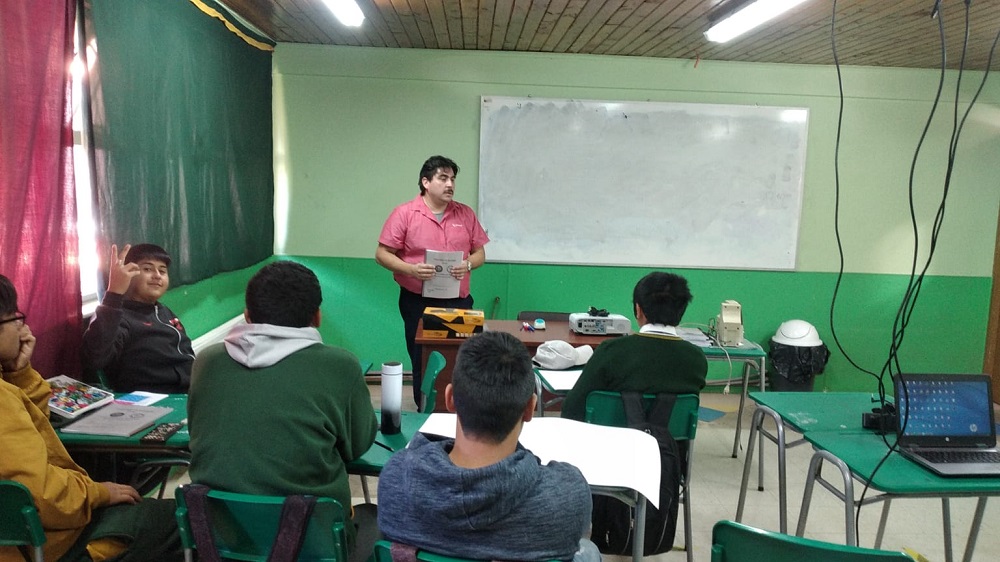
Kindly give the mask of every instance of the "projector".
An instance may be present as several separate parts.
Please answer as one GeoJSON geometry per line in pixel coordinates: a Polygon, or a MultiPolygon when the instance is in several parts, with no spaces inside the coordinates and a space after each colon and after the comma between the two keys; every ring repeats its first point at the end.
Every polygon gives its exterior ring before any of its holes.
{"type": "Polygon", "coordinates": [[[616,335],[627,334],[631,332],[631,321],[624,316],[616,314],[609,314],[605,316],[596,316],[586,313],[571,313],[569,316],[569,326],[572,331],[582,334],[593,335],[616,335]]]}

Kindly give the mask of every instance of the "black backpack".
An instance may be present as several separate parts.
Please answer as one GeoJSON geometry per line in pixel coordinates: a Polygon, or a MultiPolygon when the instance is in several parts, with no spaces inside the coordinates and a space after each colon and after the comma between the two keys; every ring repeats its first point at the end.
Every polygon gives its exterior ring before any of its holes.
{"type": "MultiPolygon", "coordinates": [[[[637,392],[621,392],[628,427],[647,432],[657,439],[660,448],[661,466],[659,508],[654,508],[651,503],[647,503],[645,528],[644,555],[648,556],[670,551],[673,545],[677,522],[682,466],[678,444],[668,431],[668,424],[676,399],[676,394],[657,394],[647,416],[643,403],[642,394],[637,392]]],[[[594,495],[591,539],[603,554],[628,555],[632,552],[633,532],[635,521],[635,508],[619,500],[606,496],[594,495]]]]}

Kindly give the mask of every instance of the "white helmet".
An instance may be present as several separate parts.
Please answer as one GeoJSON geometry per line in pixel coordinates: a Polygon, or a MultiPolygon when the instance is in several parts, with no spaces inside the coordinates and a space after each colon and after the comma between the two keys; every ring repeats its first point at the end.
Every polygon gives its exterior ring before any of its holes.
{"type": "Polygon", "coordinates": [[[786,345],[800,347],[814,347],[823,345],[814,326],[807,322],[802,320],[789,320],[782,323],[775,334],[772,338],[774,342],[786,345]]]}

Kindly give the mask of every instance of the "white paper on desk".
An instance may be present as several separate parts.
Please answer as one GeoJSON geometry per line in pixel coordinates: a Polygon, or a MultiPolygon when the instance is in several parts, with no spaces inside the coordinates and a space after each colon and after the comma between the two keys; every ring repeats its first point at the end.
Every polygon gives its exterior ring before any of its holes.
{"type": "MultiPolygon", "coordinates": [[[[579,468],[590,486],[618,487],[635,490],[642,494],[652,506],[657,507],[659,496],[660,464],[659,447],[652,435],[633,429],[594,425],[567,419],[550,417],[537,417],[524,425],[519,441],[545,464],[552,460],[569,463],[579,468]]],[[[421,433],[455,437],[456,414],[433,413],[420,428],[421,433]]]]}
{"type": "Polygon", "coordinates": [[[543,386],[554,392],[567,392],[573,388],[580,377],[582,373],[582,369],[566,370],[552,370],[536,369],[539,377],[543,379],[543,386]]]}
{"type": "Polygon", "coordinates": [[[701,330],[697,328],[677,327],[676,330],[677,335],[683,339],[699,347],[711,347],[713,343],[709,336],[701,330]]]}
{"type": "Polygon", "coordinates": [[[439,298],[459,298],[460,280],[454,278],[448,269],[460,265],[463,260],[463,251],[440,251],[427,249],[425,253],[425,258],[424,262],[435,267],[435,273],[433,277],[423,282],[422,291],[422,297],[439,298]]]}

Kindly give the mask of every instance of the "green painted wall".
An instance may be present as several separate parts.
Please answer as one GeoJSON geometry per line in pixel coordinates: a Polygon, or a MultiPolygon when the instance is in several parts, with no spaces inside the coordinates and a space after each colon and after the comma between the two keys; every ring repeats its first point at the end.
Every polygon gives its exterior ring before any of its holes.
{"type": "MultiPolygon", "coordinates": [[[[808,152],[796,271],[683,270],[696,296],[684,320],[704,324],[718,312],[718,302],[731,298],[742,302],[748,338],[765,344],[781,321],[800,317],[813,323],[833,352],[826,374],[817,378],[817,390],[874,390],[870,377],[851,367],[830,336],[830,301],[839,265],[833,210],[837,195],[833,166],[838,102],[834,67],[724,63],[581,55],[354,48],[280,44],[274,54],[275,254],[291,256],[318,271],[325,291],[323,338],[376,362],[406,358],[396,306],[397,285],[372,259],[380,226],[392,207],[416,195],[418,167],[429,154],[443,153],[461,164],[456,198],[477,208],[480,95],[497,95],[612,100],[753,104],[805,107],[810,110],[808,152]]],[[[911,160],[938,85],[935,70],[843,68],[846,102],[840,153],[840,228],[846,272],[835,319],[841,341],[850,357],[863,368],[878,371],[886,358],[894,314],[900,303],[914,255],[907,196],[911,160]]],[[[903,369],[978,372],[982,367],[1000,189],[1000,84],[993,76],[965,125],[940,240],[902,349],[903,369]]],[[[512,318],[521,309],[583,310],[592,305],[630,315],[632,286],[649,269],[489,263],[472,275],[476,305],[498,318],[512,318]]],[[[920,234],[919,257],[926,258],[928,232],[941,194],[952,108],[942,105],[929,131],[913,185],[920,234]]],[[[212,324],[198,294],[214,294],[197,283],[183,304],[212,324]]],[[[966,73],[960,98],[963,108],[982,74],[966,73]]],[[[223,321],[242,311],[242,299],[218,299],[235,309],[220,315],[223,321]]],[[[941,98],[946,105],[954,99],[954,73],[941,98]]],[[[610,185],[606,187],[628,198],[631,185],[610,185]]],[[[190,327],[187,311],[169,301],[190,327]]],[[[714,378],[729,374],[716,364],[714,378]]]]}
{"type": "MultiPolygon", "coordinates": [[[[833,353],[826,374],[817,377],[815,388],[831,390],[874,390],[872,379],[852,368],[836,347],[829,330],[830,301],[836,274],[814,273],[704,270],[685,270],[695,297],[685,316],[685,324],[704,324],[718,312],[718,302],[733,297],[743,304],[747,338],[765,345],[780,322],[792,318],[804,318],[815,324],[833,353]]],[[[342,346],[371,361],[406,360],[401,323],[395,306],[398,287],[372,259],[292,256],[318,273],[324,292],[321,332],[327,343],[342,346]]],[[[629,314],[633,283],[648,270],[633,268],[490,264],[474,272],[474,295],[477,307],[498,320],[515,318],[519,310],[538,309],[577,311],[596,306],[629,314]]],[[[920,304],[907,332],[902,352],[904,368],[920,371],[974,372],[981,369],[987,310],[981,303],[988,302],[991,282],[985,278],[938,276],[929,278],[922,290],[920,304]]],[[[906,282],[905,276],[874,274],[847,274],[842,284],[836,319],[839,339],[847,352],[861,367],[878,372],[886,356],[893,317],[906,282]]],[[[245,283],[260,266],[236,272],[228,273],[201,283],[172,290],[164,301],[181,317],[193,338],[242,312],[245,283]]],[[[712,379],[729,377],[728,366],[713,362],[712,379]]]]}

